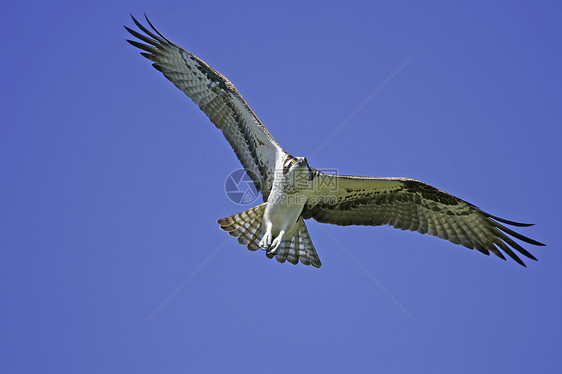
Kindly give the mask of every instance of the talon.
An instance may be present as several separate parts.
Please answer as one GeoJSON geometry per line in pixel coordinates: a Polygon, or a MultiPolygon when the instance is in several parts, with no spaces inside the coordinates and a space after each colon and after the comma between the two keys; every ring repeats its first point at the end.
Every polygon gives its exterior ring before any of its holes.
{"type": "Polygon", "coordinates": [[[271,234],[267,233],[266,233],[259,243],[259,248],[264,250],[267,251],[271,248],[271,234]]]}
{"type": "Polygon", "coordinates": [[[268,254],[272,254],[276,253],[277,250],[281,243],[283,235],[281,234],[272,241],[270,248],[271,248],[268,252],[268,254]]]}

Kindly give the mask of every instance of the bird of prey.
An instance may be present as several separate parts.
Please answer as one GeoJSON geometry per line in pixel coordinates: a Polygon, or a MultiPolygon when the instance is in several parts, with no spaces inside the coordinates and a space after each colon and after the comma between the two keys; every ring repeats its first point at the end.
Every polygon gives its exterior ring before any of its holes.
{"type": "Polygon", "coordinates": [[[197,104],[215,126],[221,130],[256,187],[263,197],[263,203],[245,211],[217,221],[220,227],[252,251],[264,250],[268,258],[276,258],[279,262],[300,263],[320,268],[321,263],[307,231],[305,220],[311,218],[321,223],[340,225],[361,225],[370,226],[389,225],[399,229],[413,231],[438,237],[480,252],[487,255],[491,252],[505,260],[502,251],[521,265],[526,266],[514,251],[536,261],[536,258],[508,235],[527,243],[539,246],[543,244],[509,229],[506,225],[522,227],[531,225],[506,220],[484,212],[474,205],[448,193],[414,179],[348,176],[328,174],[312,168],[304,157],[294,157],[285,152],[250,108],[230,81],[195,55],[183,49],[162,35],[145,16],[149,28],[132,17],[140,32],[124,26],[128,32],[141,41],[127,40],[132,45],[142,50],[141,54],[153,62],[153,66],[197,104]]]}

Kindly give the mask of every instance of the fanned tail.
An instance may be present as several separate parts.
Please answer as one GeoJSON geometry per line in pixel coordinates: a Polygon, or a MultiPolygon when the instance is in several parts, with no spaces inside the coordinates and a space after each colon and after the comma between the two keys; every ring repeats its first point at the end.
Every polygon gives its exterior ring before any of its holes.
{"type": "MultiPolygon", "coordinates": [[[[234,215],[220,219],[217,222],[222,230],[227,231],[232,237],[237,237],[240,244],[245,245],[251,251],[257,251],[265,230],[262,226],[262,221],[266,203],[260,205],[234,215]]],[[[286,238],[279,246],[274,254],[266,253],[268,258],[275,258],[282,263],[286,261],[295,265],[300,261],[304,265],[311,265],[320,269],[321,262],[313,245],[302,217],[300,217],[296,225],[294,233],[290,238],[286,238]]]]}
{"type": "Polygon", "coordinates": [[[281,243],[274,253],[266,253],[267,257],[271,258],[275,257],[281,263],[287,261],[295,266],[299,261],[306,266],[311,265],[317,268],[321,268],[321,262],[318,256],[311,240],[305,223],[302,217],[300,217],[296,224],[296,228],[293,236],[282,241],[281,243]]]}
{"type": "Polygon", "coordinates": [[[264,232],[261,224],[266,205],[266,203],[262,204],[247,210],[231,216],[217,220],[218,225],[219,224],[221,229],[227,231],[232,236],[238,238],[238,242],[243,245],[247,245],[248,249],[252,251],[259,249],[259,242],[263,236],[264,232]]]}

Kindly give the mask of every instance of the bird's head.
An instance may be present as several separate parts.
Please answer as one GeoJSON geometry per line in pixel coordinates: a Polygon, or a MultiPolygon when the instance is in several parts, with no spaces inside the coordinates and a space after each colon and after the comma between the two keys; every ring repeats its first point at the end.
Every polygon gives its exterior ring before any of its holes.
{"type": "Polygon", "coordinates": [[[293,173],[299,171],[308,171],[310,168],[308,164],[307,159],[304,157],[295,157],[288,159],[285,163],[283,169],[283,174],[288,175],[286,174],[293,173]]]}
{"type": "Polygon", "coordinates": [[[284,182],[285,186],[291,186],[299,190],[309,188],[311,187],[309,185],[312,180],[314,175],[313,171],[310,167],[305,157],[294,157],[287,161],[284,166],[283,170],[284,178],[284,182]]]}

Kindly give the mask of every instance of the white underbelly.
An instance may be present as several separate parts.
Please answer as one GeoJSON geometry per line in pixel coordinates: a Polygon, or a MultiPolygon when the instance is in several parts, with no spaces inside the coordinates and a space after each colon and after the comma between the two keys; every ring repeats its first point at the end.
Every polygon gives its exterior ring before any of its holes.
{"type": "Polygon", "coordinates": [[[288,234],[292,234],[296,223],[302,212],[306,199],[306,195],[296,194],[288,195],[282,192],[280,192],[272,196],[270,194],[264,214],[264,222],[271,222],[273,236],[277,235],[282,229],[288,234]]]}

